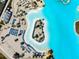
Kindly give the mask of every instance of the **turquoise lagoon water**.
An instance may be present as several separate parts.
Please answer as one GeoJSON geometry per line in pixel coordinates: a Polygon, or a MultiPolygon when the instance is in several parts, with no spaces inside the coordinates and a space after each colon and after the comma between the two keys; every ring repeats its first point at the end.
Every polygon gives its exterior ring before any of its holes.
{"type": "Polygon", "coordinates": [[[42,12],[43,12],[43,13],[47,20],[48,24],[49,39],[49,47],[53,49],[54,51],[54,55],[55,59],[79,59],[79,38],[74,31],[74,22],[79,19],[79,12],[77,11],[77,7],[79,4],[79,0],[71,0],[71,2],[70,3],[66,5],[62,4],[63,3],[59,1],[61,0],[44,0],[46,5],[42,12]]]}
{"type": "Polygon", "coordinates": [[[77,7],[79,4],[79,0],[71,0],[71,2],[69,4],[65,5],[59,0],[44,0],[46,6],[43,8],[43,10],[37,13],[34,13],[30,14],[28,18],[29,18],[29,23],[30,27],[33,27],[33,22],[34,20],[32,19],[39,18],[46,18],[47,23],[48,27],[47,25],[48,35],[48,39],[49,41],[42,45],[33,44],[35,43],[33,42],[29,39],[33,39],[28,37],[32,35],[28,32],[30,32],[33,30],[30,31],[27,31],[28,35],[27,34],[28,43],[30,43],[34,46],[38,48],[44,48],[47,46],[48,47],[54,50],[54,55],[55,59],[79,59],[79,36],[77,35],[76,34],[74,30],[74,22],[79,19],[79,11],[77,11],[77,7]],[[45,47],[44,46],[45,44],[45,47]]]}

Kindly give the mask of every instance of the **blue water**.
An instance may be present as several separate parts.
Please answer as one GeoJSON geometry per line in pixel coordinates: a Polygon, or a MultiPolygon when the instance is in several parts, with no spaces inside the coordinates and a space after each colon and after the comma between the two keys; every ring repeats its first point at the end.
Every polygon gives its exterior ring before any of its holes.
{"type": "Polygon", "coordinates": [[[45,7],[42,12],[43,12],[43,13],[47,20],[48,24],[48,31],[50,35],[49,38],[49,47],[53,49],[54,51],[54,55],[55,59],[79,59],[79,37],[75,34],[74,29],[74,21],[78,20],[79,18],[79,13],[76,9],[79,4],[79,0],[71,0],[71,2],[70,3],[66,5],[62,4],[63,3],[59,1],[61,0],[44,0],[46,6],[45,7]]]}

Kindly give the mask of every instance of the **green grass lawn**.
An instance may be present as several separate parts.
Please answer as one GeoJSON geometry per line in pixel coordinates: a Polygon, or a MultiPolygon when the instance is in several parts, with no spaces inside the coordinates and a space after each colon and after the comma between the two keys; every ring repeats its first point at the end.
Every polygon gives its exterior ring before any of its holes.
{"type": "Polygon", "coordinates": [[[0,2],[0,13],[1,13],[4,5],[0,2]]]}
{"type": "Polygon", "coordinates": [[[6,59],[6,57],[2,54],[0,52],[0,59],[6,59]]]}
{"type": "Polygon", "coordinates": [[[4,0],[6,1],[4,3],[0,1],[0,15],[2,13],[3,9],[5,6],[8,0],[4,0]]]}

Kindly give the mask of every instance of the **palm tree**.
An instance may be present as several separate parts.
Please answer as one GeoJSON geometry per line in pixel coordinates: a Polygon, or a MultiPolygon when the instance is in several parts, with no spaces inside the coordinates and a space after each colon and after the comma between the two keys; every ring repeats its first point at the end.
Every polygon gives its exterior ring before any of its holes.
{"type": "Polygon", "coordinates": [[[1,19],[0,24],[4,25],[3,19],[2,21],[1,19]]]}
{"type": "Polygon", "coordinates": [[[0,30],[2,26],[0,23],[0,30]]]}

